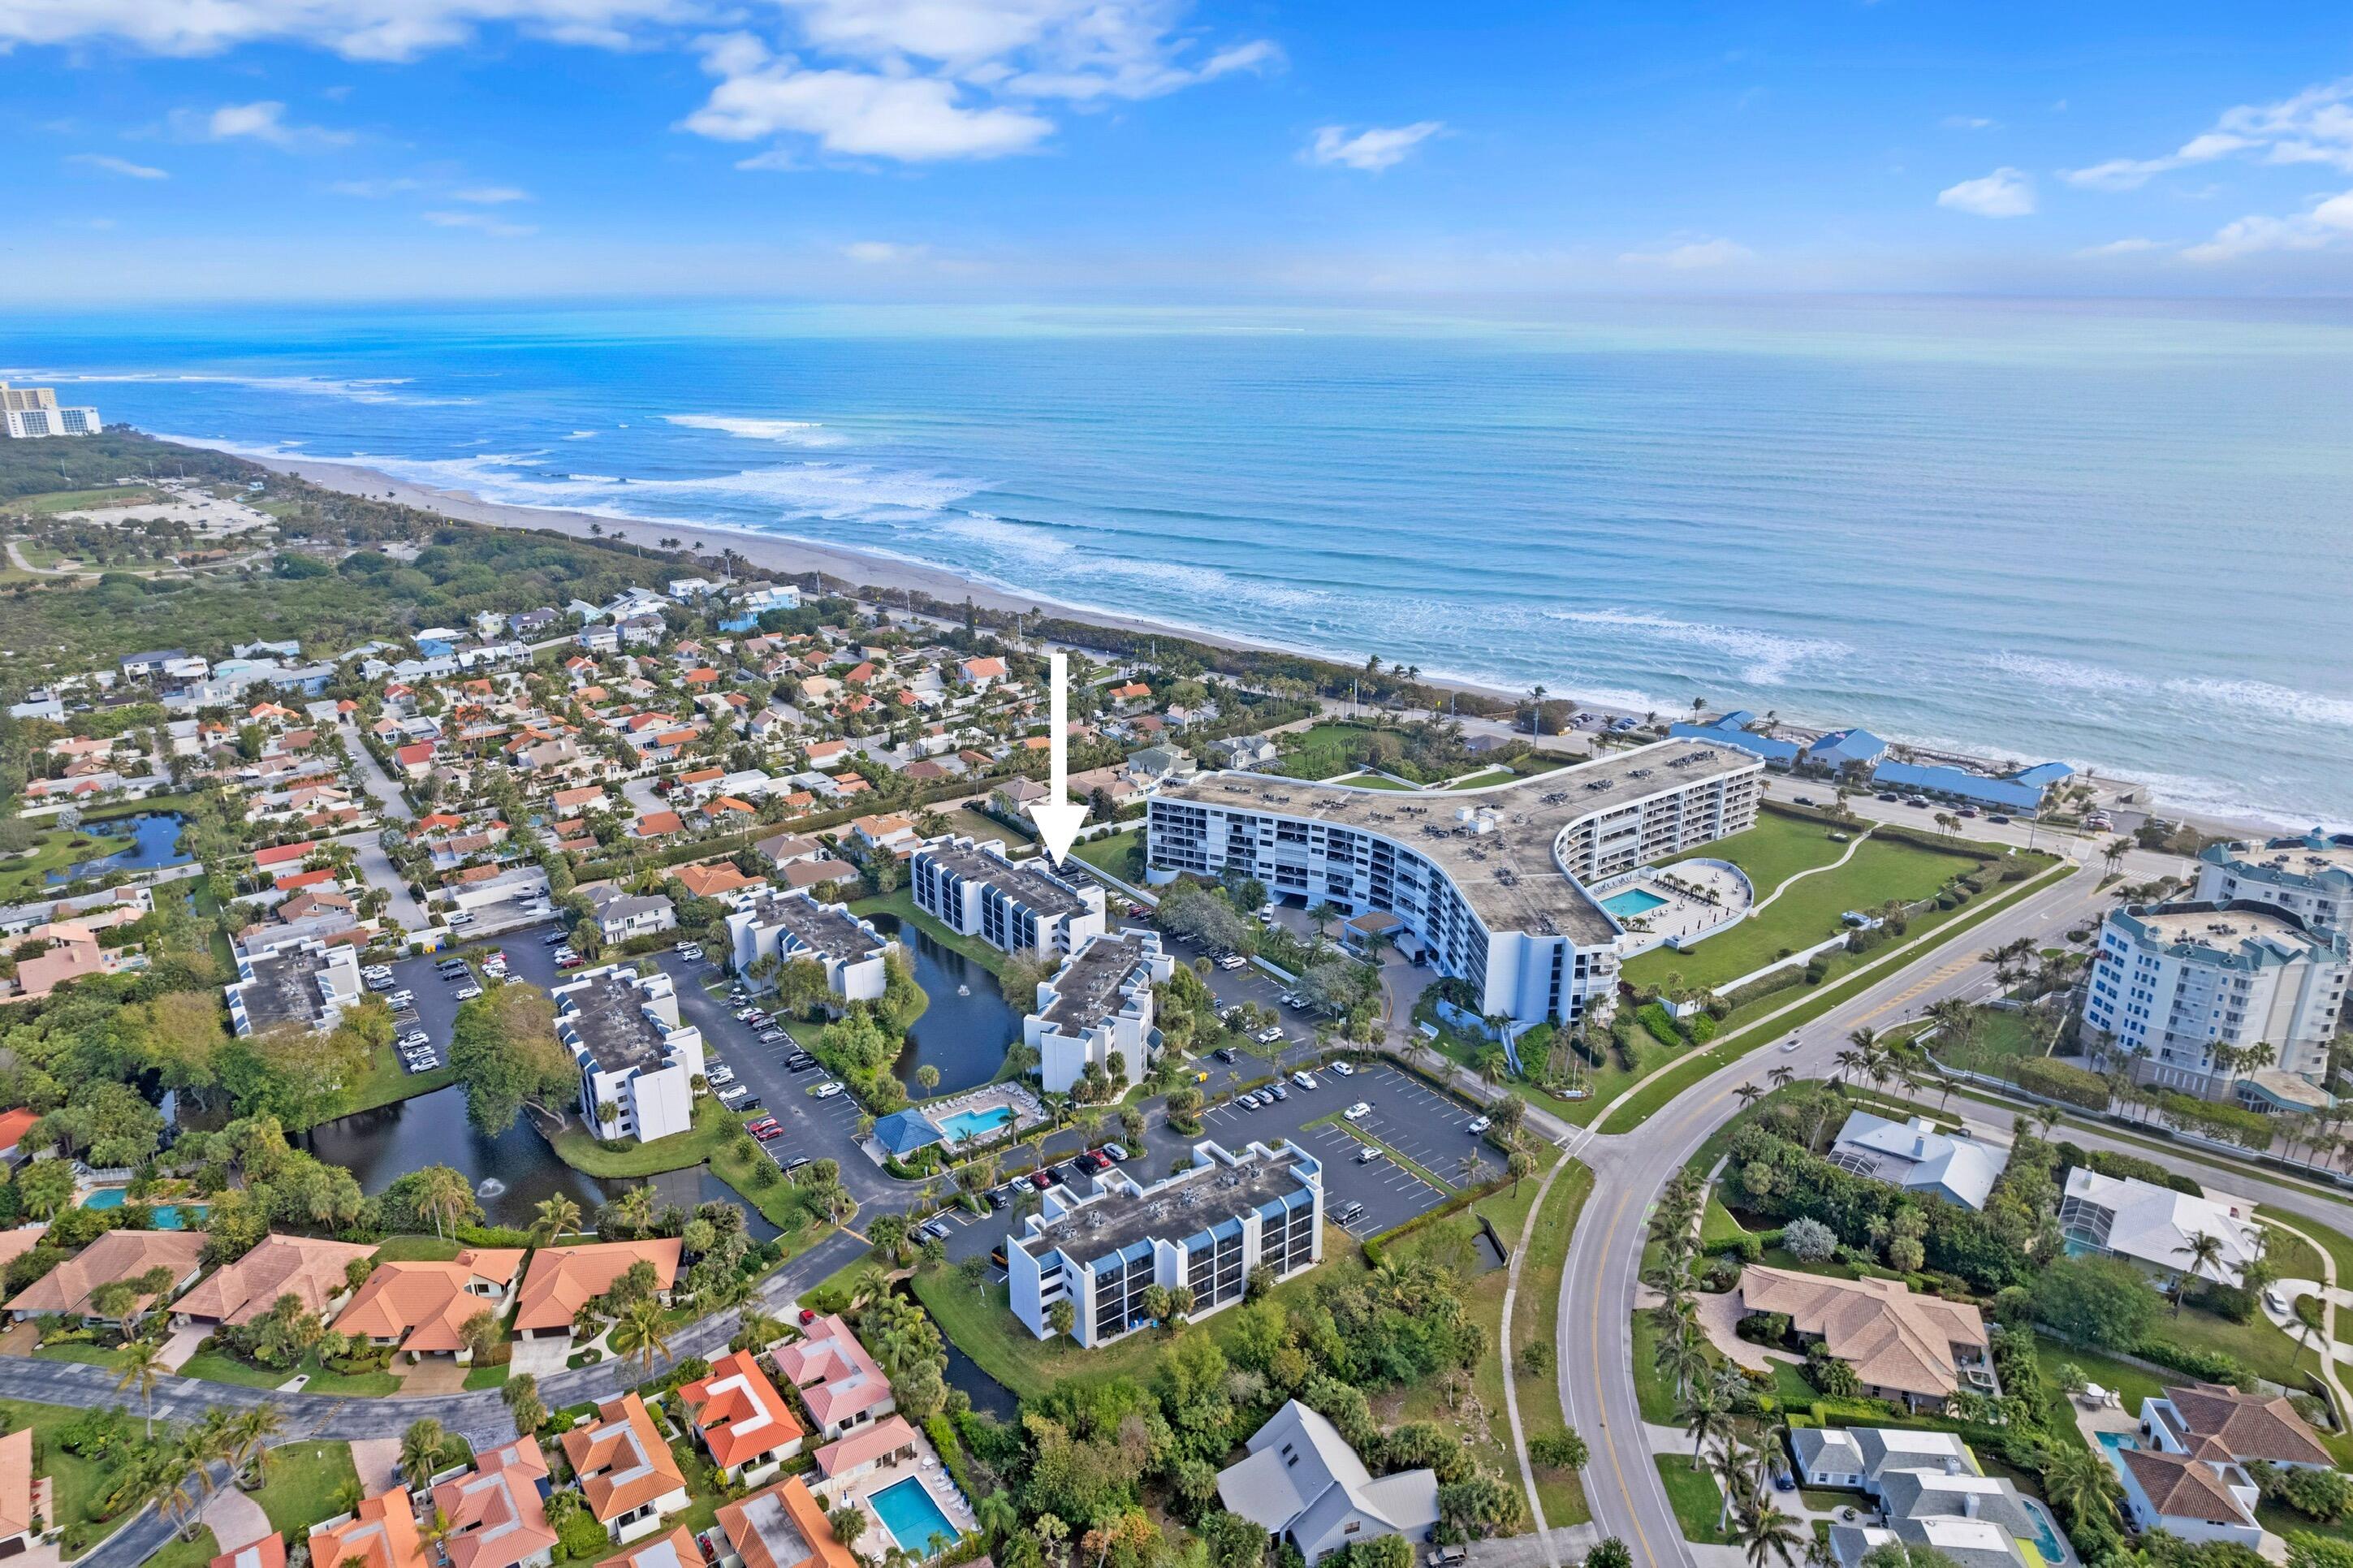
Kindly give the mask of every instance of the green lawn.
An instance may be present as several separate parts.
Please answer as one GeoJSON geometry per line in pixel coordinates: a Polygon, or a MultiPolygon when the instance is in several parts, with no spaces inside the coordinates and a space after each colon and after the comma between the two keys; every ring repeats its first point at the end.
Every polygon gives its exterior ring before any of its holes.
{"type": "Polygon", "coordinates": [[[1009,853],[1028,841],[1028,835],[993,817],[966,806],[959,806],[944,810],[951,833],[984,842],[994,839],[1004,841],[1009,853]]]}
{"type": "MultiPolygon", "coordinates": [[[[1844,911],[1874,909],[1891,898],[1915,902],[1934,894],[1950,876],[1974,867],[1973,858],[1877,838],[1863,842],[1845,865],[1797,881],[1759,914],[1683,952],[1660,947],[1623,966],[1624,978],[1637,985],[1659,984],[1670,974],[1679,974],[1686,985],[1713,986],[1737,980],[1768,964],[1784,952],[1802,949],[1839,934],[1844,911]]],[[[1704,848],[1718,858],[1734,859],[1725,850],[1749,835],[1745,833],[1704,848]]]]}
{"type": "Polygon", "coordinates": [[[2186,1304],[2177,1316],[2169,1311],[2160,1316],[2151,1330],[2156,1336],[2191,1348],[2217,1351],[2232,1356],[2259,1376],[2292,1388],[2305,1388],[2305,1374],[2316,1369],[2316,1359],[2309,1351],[2298,1355],[2299,1346],[2259,1312],[2252,1322],[2240,1324],[2186,1304]]]}
{"type": "Polygon", "coordinates": [[[301,1531],[344,1510],[346,1488],[355,1495],[358,1482],[348,1442],[323,1440],[280,1445],[269,1449],[263,1489],[255,1496],[276,1532],[301,1531]]]}
{"type": "Polygon", "coordinates": [[[2058,1368],[2068,1363],[2078,1367],[2089,1381],[2121,1395],[2126,1409],[2137,1414],[2144,1398],[2158,1396],[2168,1377],[2101,1354],[2097,1351],[2068,1345],[2043,1335],[2037,1335],[2037,1357],[2047,1379],[2056,1387],[2058,1368]]]}
{"type": "Polygon", "coordinates": [[[1008,956],[978,938],[956,934],[914,906],[911,892],[903,886],[887,895],[860,898],[846,906],[851,913],[863,916],[881,913],[892,914],[904,924],[915,926],[939,942],[986,969],[992,976],[1002,972],[1008,956]]]}
{"type": "Polygon", "coordinates": [[[558,1157],[575,1169],[596,1178],[639,1178],[703,1164],[725,1143],[740,1133],[749,1118],[731,1112],[715,1097],[705,1097],[696,1104],[694,1127],[688,1131],[642,1142],[632,1142],[618,1151],[607,1150],[583,1126],[568,1125],[549,1141],[558,1157]]]}
{"type": "Polygon", "coordinates": [[[466,1392],[481,1392],[503,1387],[508,1380],[511,1370],[510,1366],[502,1364],[496,1366],[477,1366],[470,1369],[462,1385],[466,1392]]]}
{"type": "Polygon", "coordinates": [[[1665,864],[1694,858],[1721,859],[1736,865],[1749,877],[1758,901],[1762,901],[1794,874],[1832,863],[1850,847],[1829,837],[1835,830],[1818,822],[1765,809],[1749,830],[1669,858],[1665,864]]]}
{"type": "MultiPolygon", "coordinates": [[[[1560,1288],[1567,1252],[1580,1213],[1594,1186],[1591,1169],[1574,1162],[1559,1174],[1537,1217],[1521,1262],[1521,1277],[1514,1306],[1512,1351],[1515,1390],[1524,1433],[1531,1437],[1566,1428],[1557,1375],[1549,1370],[1533,1377],[1518,1372],[1518,1357],[1528,1344],[1556,1345],[1560,1288]]],[[[1575,1471],[1537,1469],[1537,1489],[1549,1526],[1584,1522],[1591,1513],[1575,1471]]]]}
{"type": "Polygon", "coordinates": [[[1086,842],[1076,846],[1074,853],[1088,863],[1124,880],[1130,880],[1127,868],[1129,851],[1141,844],[1144,837],[1144,828],[1140,825],[1113,834],[1086,842]]]}
{"type": "MultiPolygon", "coordinates": [[[[913,1280],[913,1290],[946,1338],[1020,1399],[1038,1399],[1062,1381],[1095,1383],[1113,1379],[1142,1380],[1149,1377],[1166,1335],[1146,1330],[1094,1350],[1083,1350],[1063,1336],[1039,1342],[1011,1312],[1005,1286],[970,1286],[955,1268],[934,1265],[919,1269],[913,1280]]],[[[1302,1301],[1324,1279],[1362,1274],[1362,1256],[1352,1238],[1335,1229],[1326,1229],[1324,1265],[1276,1287],[1274,1298],[1289,1303],[1302,1301]]],[[[1229,1314],[1210,1317],[1198,1329],[1222,1339],[1229,1330],[1229,1314]]]]}
{"type": "Polygon", "coordinates": [[[1395,791],[1414,791],[1419,787],[1382,774],[1368,772],[1358,772],[1336,780],[1356,788],[1395,791]]]}
{"type": "Polygon", "coordinates": [[[1653,1459],[1685,1540],[1699,1543],[1728,1544],[1730,1538],[1717,1528],[1724,1508],[1724,1495],[1713,1473],[1704,1466],[1694,1470],[1690,1455],[1653,1455],[1653,1459]]]}
{"type": "Polygon", "coordinates": [[[387,1045],[371,1054],[366,1073],[347,1090],[346,1103],[337,1115],[352,1115],[441,1089],[459,1080],[456,1068],[448,1066],[420,1074],[408,1074],[393,1047],[387,1045]]]}
{"type": "Polygon", "coordinates": [[[806,1190],[784,1179],[772,1160],[758,1150],[741,1154],[737,1141],[731,1139],[715,1151],[711,1160],[711,1170],[785,1233],[778,1242],[788,1255],[811,1245],[823,1224],[807,1204],[806,1190]],[[760,1185],[763,1172],[767,1174],[766,1185],[760,1185]]]}
{"type": "Polygon", "coordinates": [[[1964,1046],[1940,1035],[1929,1044],[1937,1059],[1948,1066],[2005,1078],[2013,1077],[2019,1060],[2046,1054],[2052,1024],[2020,1012],[1980,1008],[1973,1015],[1975,1022],[1964,1046]]]}
{"type": "Polygon", "coordinates": [[[52,827],[38,833],[31,851],[0,861],[0,897],[12,898],[35,896],[47,886],[47,873],[63,870],[77,863],[107,855],[130,846],[134,841],[130,835],[100,833],[86,828],[73,832],[52,827]]]}
{"type": "Polygon", "coordinates": [[[206,1568],[212,1559],[220,1554],[217,1539],[209,1526],[199,1525],[194,1540],[185,1539],[174,1533],[164,1548],[146,1560],[141,1568],[206,1568]]]}
{"type": "Polygon", "coordinates": [[[306,1359],[296,1368],[286,1372],[255,1366],[217,1349],[203,1349],[189,1359],[179,1371],[181,1376],[259,1389],[275,1390],[297,1375],[308,1375],[305,1393],[352,1397],[380,1397],[399,1393],[399,1381],[388,1372],[344,1374],[323,1368],[314,1358],[306,1359]]]}
{"type": "MultiPolygon", "coordinates": [[[[95,1506],[114,1482],[114,1466],[66,1453],[55,1435],[85,1414],[80,1409],[0,1399],[0,1431],[13,1432],[29,1427],[36,1433],[37,1472],[51,1476],[55,1482],[57,1522],[66,1530],[66,1556],[76,1556],[123,1521],[124,1515],[103,1522],[94,1518],[95,1506]]],[[[136,1400],[124,1405],[136,1421],[136,1400]]]]}
{"type": "Polygon", "coordinates": [[[111,1371],[120,1371],[126,1361],[128,1352],[121,1349],[108,1349],[88,1342],[72,1342],[64,1344],[42,1346],[33,1352],[36,1359],[94,1365],[111,1371]]]}
{"type": "Polygon", "coordinates": [[[378,1247],[375,1259],[379,1262],[453,1261],[460,1248],[457,1241],[428,1234],[397,1234],[386,1238],[378,1247]]]}
{"type": "Polygon", "coordinates": [[[164,499],[156,491],[142,485],[130,485],[40,493],[14,499],[8,503],[12,510],[48,514],[88,509],[161,504],[164,499]]]}

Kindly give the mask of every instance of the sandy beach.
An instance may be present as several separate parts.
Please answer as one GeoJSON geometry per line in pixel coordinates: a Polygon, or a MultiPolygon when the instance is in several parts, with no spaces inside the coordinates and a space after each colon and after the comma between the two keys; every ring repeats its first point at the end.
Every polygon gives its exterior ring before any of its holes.
{"type": "MultiPolygon", "coordinates": [[[[994,609],[1040,610],[1104,627],[1166,635],[1229,648],[1292,652],[1332,661],[1329,652],[1278,645],[1080,606],[1039,595],[1017,595],[947,570],[892,557],[786,537],[668,520],[617,519],[571,509],[534,507],[488,502],[468,491],[436,488],[398,479],[362,465],[304,459],[243,455],[262,465],[345,493],[380,498],[461,521],[491,526],[558,532],[586,539],[657,546],[663,539],[675,540],[703,555],[730,551],[756,565],[784,574],[816,572],[854,588],[887,590],[909,590],[953,603],[969,597],[978,606],[994,609]]],[[[2244,820],[2232,821],[2168,808],[2143,787],[2145,807],[2214,832],[2276,832],[2276,825],[2244,820]]],[[[1507,701],[1521,695],[1494,687],[1425,677],[1426,685],[1507,701]]],[[[1584,710],[1615,715],[1627,710],[1556,691],[1584,710]]],[[[2114,775],[2105,776],[2111,786],[2130,782],[2114,775]]]]}

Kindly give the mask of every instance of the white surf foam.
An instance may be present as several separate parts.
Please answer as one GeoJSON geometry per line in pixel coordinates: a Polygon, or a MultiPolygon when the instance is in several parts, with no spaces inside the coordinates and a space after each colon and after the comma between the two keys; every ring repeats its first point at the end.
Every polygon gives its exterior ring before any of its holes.
{"type": "Polygon", "coordinates": [[[817,421],[702,414],[661,415],[665,422],[680,427],[718,431],[743,439],[815,448],[843,445],[848,438],[817,421]]]}
{"type": "Polygon", "coordinates": [[[1543,610],[1546,619],[1618,630],[1663,641],[1707,649],[1741,662],[1740,678],[1753,686],[1779,685],[1799,665],[1838,658],[1852,652],[1850,645],[1833,639],[1793,636],[1750,628],[1693,622],[1651,613],[1613,608],[1595,610],[1543,610]]]}

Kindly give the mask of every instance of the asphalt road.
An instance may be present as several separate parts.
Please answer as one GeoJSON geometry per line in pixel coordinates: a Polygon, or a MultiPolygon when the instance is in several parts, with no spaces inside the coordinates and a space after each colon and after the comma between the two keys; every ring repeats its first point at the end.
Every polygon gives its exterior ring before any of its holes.
{"type": "MultiPolygon", "coordinates": [[[[1834,1057],[1857,1027],[1884,1028],[1917,1016],[1936,1000],[1989,995],[1994,978],[1976,955],[2021,936],[2044,937],[2105,909],[2113,901],[2097,890],[2102,866],[2098,862],[1903,969],[1795,1033],[1794,1051],[1767,1044],[1680,1095],[1638,1128],[1592,1137],[1578,1153],[1596,1171],[1596,1187],[1573,1239],[1563,1280],[1557,1347],[1561,1396],[1568,1423],[1588,1439],[1594,1457],[1583,1478],[1597,1523],[1633,1547],[1636,1561],[1648,1563],[1692,1563],[1656,1473],[1632,1382],[1630,1326],[1648,1216],[1665,1183],[1715,1130],[1742,1108],[1736,1091],[1746,1083],[1765,1086],[1774,1067],[1790,1066],[1800,1078],[1828,1078],[1838,1071],[1834,1057]]],[[[2147,1148],[2071,1125],[2064,1136],[2084,1148],[2126,1151],[2184,1173],[2229,1182],[2232,1190],[2339,1228],[2353,1228],[2353,1203],[2306,1193],[2235,1167],[2147,1148]]],[[[2011,1125],[2010,1113],[1972,1102],[1968,1115],[1998,1128],[2011,1125]]]]}

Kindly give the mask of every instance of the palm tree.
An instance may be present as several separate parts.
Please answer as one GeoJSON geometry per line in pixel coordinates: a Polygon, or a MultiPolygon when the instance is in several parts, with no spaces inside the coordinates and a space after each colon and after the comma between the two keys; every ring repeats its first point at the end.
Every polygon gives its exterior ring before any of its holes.
{"type": "Polygon", "coordinates": [[[2115,1519],[2118,1483],[2109,1465],[2090,1448],[2077,1444],[2052,1445],[2037,1451],[2046,1499],[2077,1519],[2115,1519]]]}
{"type": "Polygon", "coordinates": [[[1735,1093],[1744,1110],[1750,1108],[1763,1097],[1765,1091],[1754,1083],[1744,1083],[1736,1087],[1735,1093]]]}
{"type": "Polygon", "coordinates": [[[445,1218],[452,1225],[472,1201],[471,1186],[460,1173],[447,1166],[434,1165],[420,1172],[420,1190],[417,1200],[417,1207],[434,1218],[437,1238],[443,1237],[445,1218]]]}
{"type": "Polygon", "coordinates": [[[159,1501],[163,1513],[173,1521],[175,1533],[183,1540],[193,1540],[198,1510],[208,1484],[201,1460],[184,1446],[170,1453],[165,1461],[169,1467],[164,1476],[159,1501]]]}
{"type": "Polygon", "coordinates": [[[1779,1510],[1768,1493],[1757,1495],[1751,1505],[1741,1510],[1732,1531],[1736,1544],[1739,1545],[1752,1568],[1762,1568],[1769,1556],[1786,1565],[1794,1563],[1811,1539],[1811,1531],[1802,1531],[1796,1520],[1779,1510]]]}
{"type": "Polygon", "coordinates": [[[1775,1089],[1783,1089],[1788,1087],[1795,1080],[1795,1070],[1784,1065],[1773,1068],[1767,1075],[1775,1089]]]}
{"type": "Polygon", "coordinates": [[[412,1489],[424,1486],[439,1466],[442,1457],[449,1444],[448,1435],[440,1420],[426,1417],[412,1423],[403,1435],[400,1454],[400,1468],[412,1489]]]}
{"type": "Polygon", "coordinates": [[[117,1393],[137,1386],[144,1403],[146,1435],[153,1441],[153,1393],[161,1378],[168,1370],[163,1363],[163,1348],[158,1342],[142,1337],[130,1341],[124,1348],[124,1357],[115,1385],[117,1393]]]}
{"type": "Polygon", "coordinates": [[[531,1232],[534,1246],[546,1246],[560,1235],[576,1233],[583,1217],[580,1206],[568,1196],[559,1193],[543,1200],[536,1206],[534,1222],[531,1232]]]}
{"type": "Polygon", "coordinates": [[[2189,1264],[2175,1278],[2172,1290],[2174,1315],[2179,1315],[2189,1280],[2203,1270],[2211,1270],[2220,1278],[2220,1264],[2224,1245],[2221,1238],[2202,1231],[2191,1233],[2184,1245],[2174,1249],[2174,1255],[2188,1257],[2189,1264]]]}
{"type": "Polygon", "coordinates": [[[648,1297],[632,1301],[611,1329],[608,1340],[616,1353],[623,1357],[636,1356],[642,1361],[647,1378],[651,1379],[657,1356],[666,1361],[671,1358],[663,1310],[659,1302],[648,1297]]]}
{"type": "Polygon", "coordinates": [[[236,1473],[250,1469],[256,1486],[266,1480],[269,1445],[275,1439],[283,1436],[287,1428],[283,1409],[272,1402],[246,1409],[227,1423],[227,1447],[225,1457],[236,1473]]]}
{"type": "Polygon", "coordinates": [[[1684,1334],[1660,1342],[1658,1355],[1659,1368],[1674,1382],[1680,1393],[1685,1391],[1696,1391],[1700,1386],[1710,1365],[1705,1353],[1694,1335],[1684,1334]]]}
{"type": "Polygon", "coordinates": [[[1731,1417],[1712,1383],[1701,1379],[1694,1383],[1685,1393],[1675,1412],[1676,1419],[1695,1440],[1691,1467],[1694,1472],[1702,1467],[1704,1450],[1711,1438],[1722,1439],[1731,1432],[1731,1417]]]}

